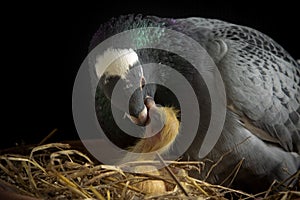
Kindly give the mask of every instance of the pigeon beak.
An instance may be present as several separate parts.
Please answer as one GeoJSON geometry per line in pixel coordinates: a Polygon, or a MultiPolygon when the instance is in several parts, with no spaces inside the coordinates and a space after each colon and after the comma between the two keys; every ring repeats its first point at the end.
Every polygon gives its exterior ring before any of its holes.
{"type": "Polygon", "coordinates": [[[145,105],[143,110],[139,113],[138,117],[135,117],[131,115],[127,114],[128,118],[134,123],[138,125],[144,126],[148,124],[150,120],[149,119],[149,112],[150,108],[156,107],[156,105],[152,97],[148,96],[147,96],[144,101],[144,103],[145,105]]]}
{"type": "Polygon", "coordinates": [[[151,109],[149,108],[153,108],[151,107],[156,106],[155,102],[153,98],[149,96],[147,96],[144,101],[144,103],[149,111],[151,109]]]}
{"type": "Polygon", "coordinates": [[[138,117],[135,117],[131,115],[127,114],[128,118],[135,124],[142,126],[144,126],[146,123],[148,119],[148,111],[146,106],[144,106],[144,109],[139,113],[138,117]]]}

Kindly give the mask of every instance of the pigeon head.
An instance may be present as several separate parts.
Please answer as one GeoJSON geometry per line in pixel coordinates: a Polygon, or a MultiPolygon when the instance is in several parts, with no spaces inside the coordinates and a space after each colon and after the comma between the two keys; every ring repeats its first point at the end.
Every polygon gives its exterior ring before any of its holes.
{"type": "Polygon", "coordinates": [[[146,97],[153,97],[156,88],[152,85],[147,85],[147,80],[145,79],[143,69],[137,54],[134,50],[130,49],[107,49],[102,55],[98,56],[95,67],[97,76],[100,80],[100,86],[104,93],[107,98],[111,101],[112,105],[125,112],[131,121],[138,125],[145,125],[149,119],[147,106],[145,105],[145,101],[146,97]]]}

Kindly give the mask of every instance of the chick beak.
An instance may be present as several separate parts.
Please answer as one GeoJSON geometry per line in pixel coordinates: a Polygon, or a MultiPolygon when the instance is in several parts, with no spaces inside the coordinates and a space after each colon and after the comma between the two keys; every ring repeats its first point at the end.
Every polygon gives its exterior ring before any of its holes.
{"type": "Polygon", "coordinates": [[[146,106],[144,106],[144,109],[139,113],[138,117],[134,117],[134,116],[127,114],[129,115],[127,115],[130,120],[135,124],[142,126],[144,126],[146,123],[148,119],[148,111],[146,106]]]}
{"type": "Polygon", "coordinates": [[[145,126],[145,125],[149,124],[150,120],[149,115],[149,110],[152,108],[156,107],[156,106],[155,102],[153,98],[149,96],[147,96],[144,101],[144,105],[145,105],[143,110],[139,113],[138,117],[135,117],[131,115],[127,115],[132,122],[136,124],[141,126],[145,126]]]}
{"type": "Polygon", "coordinates": [[[153,98],[149,96],[147,96],[144,101],[145,106],[146,106],[148,111],[151,109],[149,108],[153,108],[151,107],[156,106],[155,102],[153,98]]]}

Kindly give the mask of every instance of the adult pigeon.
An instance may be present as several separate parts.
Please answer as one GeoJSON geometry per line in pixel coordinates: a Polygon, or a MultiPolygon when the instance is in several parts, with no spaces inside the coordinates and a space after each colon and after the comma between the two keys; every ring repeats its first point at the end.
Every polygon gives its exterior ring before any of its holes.
{"type": "MultiPolygon", "coordinates": [[[[211,183],[229,185],[252,192],[266,190],[274,180],[282,182],[300,169],[300,68],[298,63],[277,43],[265,34],[251,28],[230,23],[219,20],[194,17],[178,19],[166,18],[160,18],[155,16],[125,15],[117,18],[113,18],[100,26],[91,41],[90,46],[90,52],[99,44],[108,38],[124,31],[146,27],[156,27],[173,30],[184,34],[196,41],[204,48],[219,70],[225,87],[227,107],[225,121],[220,137],[211,151],[202,159],[198,151],[201,141],[196,139],[183,155],[190,160],[208,160],[206,167],[203,172],[192,174],[198,178],[205,179],[211,183]]],[[[146,98],[153,98],[156,104],[175,107],[180,110],[181,106],[173,92],[160,85],[146,82],[149,77],[160,79],[172,79],[169,71],[163,68],[153,71],[143,68],[143,63],[156,63],[168,65],[175,69],[187,79],[194,90],[198,100],[201,119],[197,132],[197,137],[201,139],[207,130],[212,110],[210,109],[211,103],[205,84],[197,72],[190,63],[176,54],[159,49],[118,49],[110,48],[96,58],[94,72],[100,80],[95,99],[98,121],[110,140],[121,148],[133,146],[138,139],[123,132],[116,123],[112,114],[111,105],[117,107],[117,114],[124,115],[125,110],[130,118],[124,118],[125,122],[143,126],[147,123],[149,110],[145,103],[146,98]],[[115,102],[111,102],[114,87],[119,80],[128,87],[140,88],[132,93],[127,106],[120,98],[115,102]],[[133,69],[141,63],[142,67],[129,75],[128,70],[133,69]],[[101,73],[98,69],[109,64],[105,72],[101,73]]],[[[150,44],[159,42],[160,32],[156,36],[144,31],[136,41],[150,44]]],[[[183,138],[188,132],[179,132],[183,138]]],[[[179,39],[173,42],[183,45],[179,39]]],[[[172,147],[176,150],[176,141],[172,147]]],[[[124,89],[123,94],[128,91],[124,89]]]]}

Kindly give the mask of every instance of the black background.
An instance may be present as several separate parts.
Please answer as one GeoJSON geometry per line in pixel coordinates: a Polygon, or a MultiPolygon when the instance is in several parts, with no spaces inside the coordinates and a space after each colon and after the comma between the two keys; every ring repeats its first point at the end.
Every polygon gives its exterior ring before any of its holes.
{"type": "Polygon", "coordinates": [[[283,5],[278,3],[267,5],[251,1],[243,1],[239,4],[225,4],[212,1],[208,2],[198,1],[193,3],[184,1],[174,2],[167,5],[151,1],[143,1],[139,4],[125,2],[121,3],[110,1],[106,6],[100,2],[96,5],[91,3],[53,4],[21,4],[17,3],[7,6],[2,6],[2,13],[1,20],[2,48],[1,98],[2,102],[1,115],[1,139],[0,149],[16,145],[37,143],[56,127],[58,131],[51,140],[77,139],[77,135],[72,116],[72,89],[74,80],[81,63],[87,54],[89,41],[99,25],[110,18],[121,14],[138,13],[156,15],[163,17],[184,17],[195,16],[221,19],[231,22],[256,28],[270,36],[283,46],[294,58],[300,58],[299,45],[300,41],[299,20],[299,10],[296,3],[283,5]]]}

